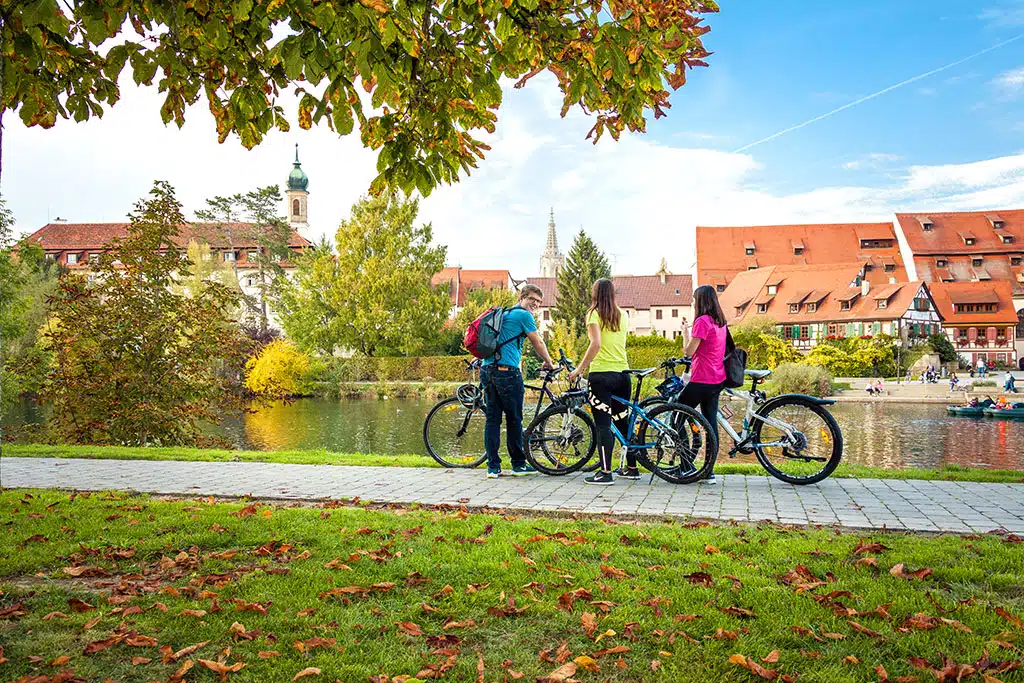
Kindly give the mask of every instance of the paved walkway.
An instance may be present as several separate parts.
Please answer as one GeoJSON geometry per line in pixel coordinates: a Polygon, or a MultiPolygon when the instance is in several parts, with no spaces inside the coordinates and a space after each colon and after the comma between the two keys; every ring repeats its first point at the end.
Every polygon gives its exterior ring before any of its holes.
{"type": "Polygon", "coordinates": [[[844,527],[968,533],[1001,529],[1024,535],[1024,484],[994,484],[938,481],[830,479],[817,485],[791,486],[767,476],[719,475],[717,485],[675,486],[659,480],[621,481],[606,487],[584,485],[581,474],[562,477],[534,476],[486,480],[484,471],[248,463],[15,458],[5,456],[0,463],[0,485],[9,488],[31,487],[88,490],[129,490],[148,493],[255,497],[293,499],[360,498],[377,502],[466,504],[472,506],[510,509],[759,521],[766,520],[794,524],[837,524],[844,527]]]}

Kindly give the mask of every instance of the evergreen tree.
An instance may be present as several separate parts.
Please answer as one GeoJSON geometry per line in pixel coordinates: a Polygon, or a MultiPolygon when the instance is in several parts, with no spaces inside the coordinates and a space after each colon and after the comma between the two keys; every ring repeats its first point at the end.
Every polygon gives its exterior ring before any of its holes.
{"type": "Polygon", "coordinates": [[[580,336],[585,334],[587,312],[591,304],[591,293],[593,284],[598,278],[611,278],[611,271],[606,257],[582,229],[576,237],[567,257],[565,265],[559,272],[557,279],[558,285],[558,300],[553,313],[553,319],[564,324],[573,336],[580,336]]]}

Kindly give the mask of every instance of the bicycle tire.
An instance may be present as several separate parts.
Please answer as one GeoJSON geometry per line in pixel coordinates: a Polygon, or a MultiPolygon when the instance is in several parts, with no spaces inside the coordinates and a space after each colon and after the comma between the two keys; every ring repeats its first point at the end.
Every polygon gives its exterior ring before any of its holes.
{"type": "MultiPolygon", "coordinates": [[[[774,477],[790,484],[801,485],[817,483],[825,479],[837,468],[841,461],[843,448],[843,437],[838,424],[830,412],[820,405],[799,396],[782,396],[763,405],[754,413],[765,418],[780,408],[791,407],[805,408],[822,420],[829,431],[828,435],[821,434],[822,438],[831,441],[832,448],[824,467],[820,471],[804,476],[798,476],[784,471],[775,466],[770,457],[762,446],[756,446],[754,450],[759,463],[774,477]]],[[[767,423],[755,417],[752,432],[752,441],[756,444],[762,443],[761,434],[767,423]]],[[[786,455],[787,448],[782,446],[782,454],[784,458],[795,457],[786,455]]]]}
{"type": "Polygon", "coordinates": [[[451,397],[436,404],[428,414],[424,422],[423,431],[424,442],[429,455],[442,466],[448,468],[474,468],[486,461],[486,453],[484,449],[483,428],[485,419],[484,408],[479,403],[467,408],[458,397],[451,397]],[[466,419],[470,428],[459,437],[458,430],[467,425],[466,419]],[[449,451],[455,446],[460,456],[453,456],[449,451]],[[449,417],[454,414],[455,420],[449,417]]]}
{"type": "MultiPolygon", "coordinates": [[[[676,439],[682,437],[678,443],[672,441],[668,442],[669,458],[666,462],[663,456],[667,449],[660,444],[663,438],[671,439],[672,435],[659,430],[655,448],[636,450],[638,463],[666,481],[677,484],[693,483],[704,479],[712,472],[717,456],[718,444],[710,425],[704,416],[694,409],[679,403],[665,403],[652,408],[646,415],[653,420],[662,415],[677,432],[676,439]],[[704,459],[700,466],[694,465],[702,449],[704,453],[704,459]],[[650,457],[652,451],[658,454],[657,460],[650,457]],[[677,417],[668,417],[666,413],[675,413],[677,417]]],[[[647,444],[647,432],[653,425],[642,419],[637,434],[637,442],[647,444]]]]}
{"type": "MultiPolygon", "coordinates": [[[[533,468],[542,473],[553,476],[560,476],[581,470],[592,457],[596,449],[596,428],[590,415],[582,409],[563,405],[552,405],[540,413],[529,425],[524,435],[523,442],[526,457],[533,468]],[[570,426],[571,432],[568,442],[560,443],[565,437],[561,434],[551,437],[537,431],[546,428],[549,420],[560,416],[564,419],[568,415],[572,415],[574,424],[570,426]],[[571,454],[562,454],[555,451],[552,444],[571,447],[571,454]],[[582,423],[582,427],[575,424],[576,418],[582,423]],[[585,447],[581,447],[585,440],[585,447]]],[[[564,426],[564,421],[556,426],[560,432],[564,426]]]]}

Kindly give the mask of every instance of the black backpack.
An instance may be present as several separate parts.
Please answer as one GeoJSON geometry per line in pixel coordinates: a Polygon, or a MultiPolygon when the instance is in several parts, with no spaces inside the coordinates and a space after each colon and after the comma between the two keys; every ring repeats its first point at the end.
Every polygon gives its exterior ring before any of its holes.
{"type": "Polygon", "coordinates": [[[724,365],[726,374],[726,378],[724,384],[725,388],[739,388],[743,386],[745,381],[745,374],[747,359],[747,352],[743,349],[736,346],[730,332],[727,327],[726,348],[726,353],[724,357],[724,365]]]}

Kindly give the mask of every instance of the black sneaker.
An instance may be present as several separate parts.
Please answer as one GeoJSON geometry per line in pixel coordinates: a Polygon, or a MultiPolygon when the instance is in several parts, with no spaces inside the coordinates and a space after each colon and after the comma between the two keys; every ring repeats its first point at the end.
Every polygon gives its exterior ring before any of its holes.
{"type": "Polygon", "coordinates": [[[623,466],[613,471],[616,476],[625,479],[634,480],[638,480],[642,477],[637,467],[631,468],[623,466]]]}
{"type": "Polygon", "coordinates": [[[584,479],[585,484],[602,485],[612,485],[614,482],[613,478],[610,472],[603,472],[599,471],[584,479]]]}
{"type": "Polygon", "coordinates": [[[704,484],[712,485],[718,483],[714,473],[713,472],[708,474],[708,475],[703,481],[704,484]]]}

